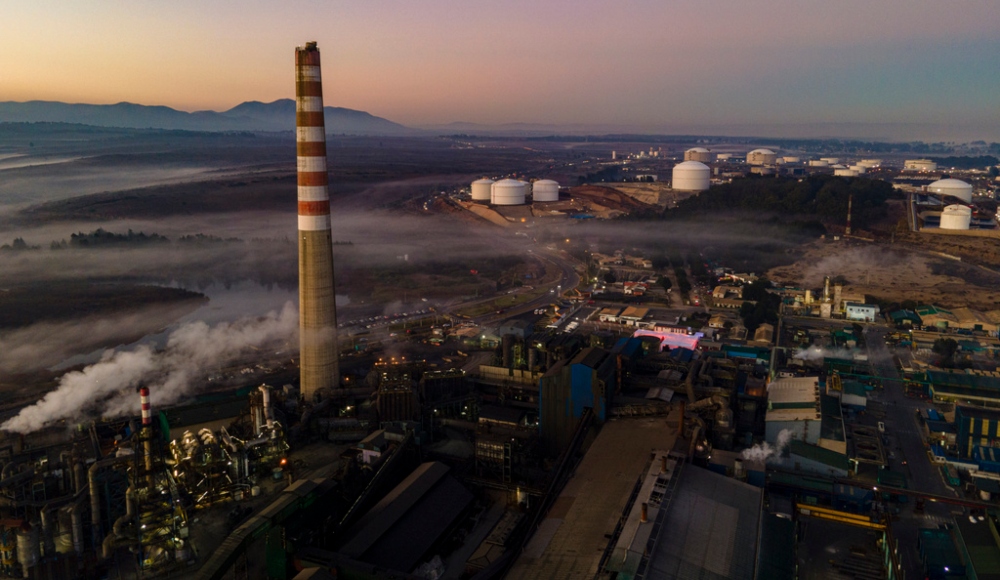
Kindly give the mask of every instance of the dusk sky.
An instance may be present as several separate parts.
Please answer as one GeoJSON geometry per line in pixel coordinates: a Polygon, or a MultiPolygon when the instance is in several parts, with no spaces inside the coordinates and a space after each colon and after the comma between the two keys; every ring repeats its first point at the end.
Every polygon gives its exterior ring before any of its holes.
{"type": "Polygon", "coordinates": [[[91,103],[131,102],[166,105],[184,110],[224,110],[246,100],[270,101],[293,96],[293,47],[316,39],[323,54],[325,103],[366,111],[413,127],[452,122],[578,124],[636,127],[668,127],[810,123],[924,123],[1000,127],[1000,30],[1000,2],[992,0],[953,2],[918,0],[791,0],[729,1],[635,0],[622,2],[541,0],[492,2],[473,0],[366,1],[180,0],[5,0],[0,29],[0,101],[51,100],[91,103]]]}

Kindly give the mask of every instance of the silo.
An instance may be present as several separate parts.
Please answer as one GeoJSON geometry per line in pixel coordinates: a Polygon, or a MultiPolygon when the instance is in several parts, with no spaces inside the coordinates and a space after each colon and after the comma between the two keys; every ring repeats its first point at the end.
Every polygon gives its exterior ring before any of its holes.
{"type": "Polygon", "coordinates": [[[517,180],[509,179],[503,179],[492,184],[491,194],[492,203],[496,205],[523,205],[525,202],[525,183],[517,180]]]}
{"type": "Polygon", "coordinates": [[[972,214],[972,209],[966,206],[956,204],[945,207],[940,217],[940,228],[950,230],[968,230],[970,226],[972,214]]]}
{"type": "Polygon", "coordinates": [[[559,200],[559,184],[552,180],[545,179],[537,181],[532,184],[532,190],[533,202],[555,202],[559,200]]]}
{"type": "Polygon", "coordinates": [[[702,163],[697,161],[685,161],[678,164],[673,168],[672,177],[672,188],[676,190],[687,191],[703,191],[709,189],[710,185],[710,171],[709,167],[702,163]]]}
{"type": "Polygon", "coordinates": [[[972,187],[969,183],[956,179],[949,178],[936,181],[928,185],[928,192],[940,195],[946,195],[958,198],[970,204],[972,200],[972,187]]]}
{"type": "Polygon", "coordinates": [[[684,161],[694,161],[704,163],[710,163],[713,159],[713,154],[708,149],[701,147],[694,147],[684,152],[684,161]]]}
{"type": "Polygon", "coordinates": [[[486,178],[482,178],[471,183],[471,199],[474,201],[490,201],[491,197],[491,187],[495,181],[486,178]]]}
{"type": "Polygon", "coordinates": [[[747,164],[754,165],[773,165],[776,163],[777,157],[776,153],[769,149],[765,149],[761,148],[750,151],[747,155],[746,160],[747,164]]]}

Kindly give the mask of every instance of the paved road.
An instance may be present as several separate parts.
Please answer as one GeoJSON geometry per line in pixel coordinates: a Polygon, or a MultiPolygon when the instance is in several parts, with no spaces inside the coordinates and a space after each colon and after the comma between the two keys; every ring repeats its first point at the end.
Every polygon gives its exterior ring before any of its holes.
{"type": "MultiPolygon", "coordinates": [[[[890,379],[884,380],[881,398],[886,410],[884,422],[890,441],[888,448],[897,457],[889,462],[892,470],[901,471],[907,476],[909,488],[919,491],[945,496],[959,496],[956,492],[946,486],[937,466],[930,461],[921,428],[916,419],[917,410],[927,403],[905,396],[904,386],[893,358],[893,354],[885,344],[885,335],[892,331],[883,325],[866,325],[864,332],[872,373],[890,379]]],[[[960,509],[953,506],[927,502],[924,514],[914,514],[912,500],[901,512],[897,521],[893,522],[893,531],[898,540],[904,568],[909,579],[921,577],[922,569],[917,548],[917,538],[919,529],[952,522],[954,512],[961,513],[960,509]]]]}

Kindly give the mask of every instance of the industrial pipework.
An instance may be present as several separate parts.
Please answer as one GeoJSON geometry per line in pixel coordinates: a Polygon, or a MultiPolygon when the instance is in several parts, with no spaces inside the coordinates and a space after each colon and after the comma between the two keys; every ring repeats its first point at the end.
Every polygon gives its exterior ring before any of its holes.
{"type": "Polygon", "coordinates": [[[315,42],[308,42],[305,46],[296,48],[296,109],[297,145],[300,321],[300,365],[301,393],[307,403],[313,403],[317,395],[340,385],[335,297],[324,113],[319,52],[315,42]]]}

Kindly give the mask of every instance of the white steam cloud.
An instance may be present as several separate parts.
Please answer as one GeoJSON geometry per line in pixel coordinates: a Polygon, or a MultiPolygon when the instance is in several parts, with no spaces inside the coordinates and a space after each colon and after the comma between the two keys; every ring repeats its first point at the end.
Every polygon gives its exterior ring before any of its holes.
{"type": "Polygon", "coordinates": [[[838,348],[830,348],[813,345],[808,348],[797,350],[793,355],[793,359],[799,359],[809,361],[821,362],[825,358],[834,358],[851,360],[856,352],[850,349],[838,348]]]}
{"type": "Polygon", "coordinates": [[[771,446],[768,442],[757,444],[750,448],[744,450],[741,454],[741,460],[764,463],[774,460],[780,459],[783,450],[789,443],[793,434],[789,429],[784,429],[779,432],[775,446],[771,446]]]}
{"type": "Polygon", "coordinates": [[[163,350],[157,351],[148,346],[142,346],[130,351],[107,351],[100,361],[81,370],[64,374],[56,389],[0,426],[1,431],[29,433],[62,420],[76,418],[95,413],[107,416],[139,413],[139,400],[134,389],[142,384],[149,385],[152,405],[168,405],[183,399],[197,391],[206,373],[235,361],[248,350],[290,340],[298,330],[298,316],[296,308],[287,302],[280,313],[272,312],[261,318],[248,318],[210,326],[201,321],[184,324],[171,334],[163,350]]]}

